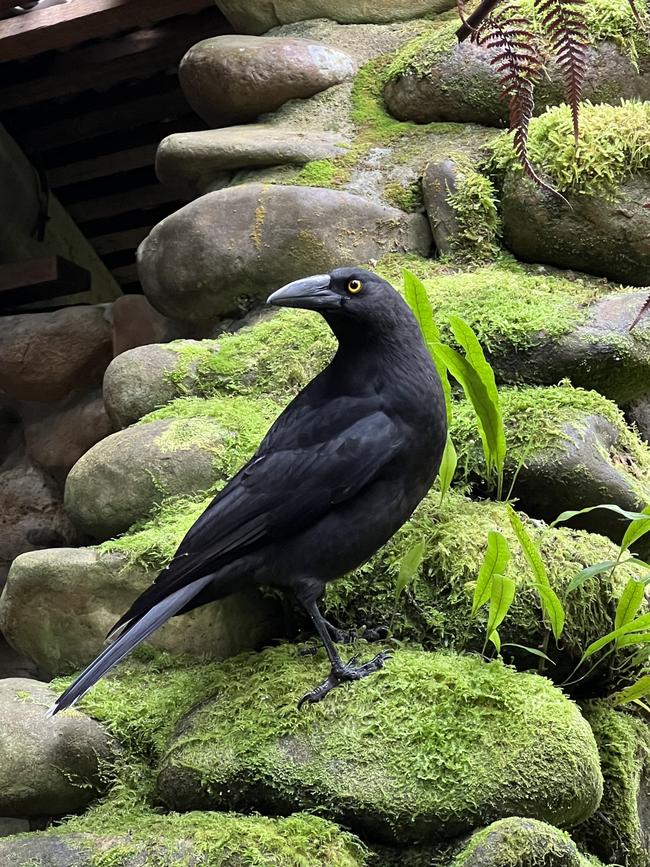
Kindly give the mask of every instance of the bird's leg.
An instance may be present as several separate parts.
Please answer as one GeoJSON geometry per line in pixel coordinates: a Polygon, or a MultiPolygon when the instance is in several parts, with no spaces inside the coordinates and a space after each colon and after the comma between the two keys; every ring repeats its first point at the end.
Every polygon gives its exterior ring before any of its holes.
{"type": "Polygon", "coordinates": [[[357,639],[357,631],[353,629],[342,629],[338,628],[325,619],[323,617],[323,622],[328,630],[329,634],[334,642],[342,644],[351,644],[357,639]]]}
{"type": "Polygon", "coordinates": [[[322,641],[330,661],[331,669],[328,678],[321,684],[305,695],[299,702],[298,707],[302,707],[306,703],[315,703],[320,701],[331,691],[343,682],[359,680],[381,669],[390,657],[389,651],[383,651],[365,664],[358,666],[356,657],[351,658],[347,663],[343,663],[335,648],[329,633],[327,624],[321,614],[315,601],[303,602],[322,641]]]}

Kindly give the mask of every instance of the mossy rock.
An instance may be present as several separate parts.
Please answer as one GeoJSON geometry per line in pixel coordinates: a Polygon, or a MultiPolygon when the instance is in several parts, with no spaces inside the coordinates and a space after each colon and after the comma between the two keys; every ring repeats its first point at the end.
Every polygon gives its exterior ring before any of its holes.
{"type": "MultiPolygon", "coordinates": [[[[629,510],[641,509],[650,502],[650,449],[627,424],[621,411],[610,401],[595,392],[577,389],[566,384],[556,387],[537,387],[501,390],[499,395],[508,446],[505,470],[505,488],[509,488],[514,478],[513,494],[522,509],[533,517],[552,521],[563,511],[610,503],[629,510]]],[[[495,489],[495,479],[487,474],[474,411],[464,400],[456,406],[451,431],[453,442],[458,443],[459,461],[458,480],[473,485],[475,490],[495,489]]],[[[627,526],[626,522],[603,510],[595,510],[575,520],[572,525],[604,534],[620,543],[627,526]]]]}
{"type": "Polygon", "coordinates": [[[596,867],[596,860],[584,856],[568,834],[546,823],[531,819],[513,817],[500,820],[473,834],[469,841],[455,854],[448,867],[596,867]]]}
{"type": "MultiPolygon", "coordinates": [[[[90,548],[61,548],[24,553],[13,561],[0,602],[0,630],[11,646],[35,664],[41,676],[48,677],[70,673],[90,663],[102,649],[106,634],[132,603],[154,580],[156,573],[142,563],[136,563],[120,552],[106,552],[90,548]]],[[[282,608],[277,599],[263,595],[255,588],[248,588],[245,592],[214,602],[179,618],[174,618],[151,636],[148,645],[179,655],[189,654],[210,659],[220,659],[255,647],[286,634],[282,608]]]]}
{"type": "Polygon", "coordinates": [[[281,24],[310,19],[328,18],[345,24],[364,23],[380,24],[401,21],[412,18],[426,17],[452,7],[450,0],[389,0],[378,0],[372,3],[364,2],[348,2],[348,0],[263,0],[252,5],[246,0],[217,0],[217,5],[238,31],[259,34],[281,24]]]}
{"type": "Polygon", "coordinates": [[[198,414],[180,413],[168,417],[147,416],[147,422],[113,434],[96,445],[79,460],[68,476],[65,491],[65,507],[77,528],[97,540],[103,540],[124,531],[137,521],[149,516],[159,503],[170,497],[205,491],[226,480],[251,456],[278,411],[274,405],[241,400],[212,402],[209,413],[198,414]]]}
{"type": "Polygon", "coordinates": [[[399,650],[383,672],[338,691],[307,711],[297,709],[295,701],[326,674],[324,654],[309,658],[299,656],[291,645],[236,658],[222,665],[214,693],[180,722],[164,757],[158,777],[157,795],[171,809],[254,809],[281,813],[318,807],[324,815],[378,841],[405,843],[446,840],[496,818],[523,814],[570,828],[591,814],[600,801],[602,782],[593,735],[576,707],[546,680],[531,674],[519,674],[498,662],[488,664],[478,657],[427,653],[414,649],[399,650]]]}
{"type": "MultiPolygon", "coordinates": [[[[2,722],[0,733],[0,812],[3,817],[30,818],[45,816],[58,816],[85,809],[106,787],[106,770],[116,758],[118,748],[103,726],[77,711],[48,721],[45,714],[56,698],[56,693],[39,681],[22,678],[5,678],[0,681],[0,715],[2,722]]],[[[0,856],[0,864],[12,864],[0,856]]]]}
{"type": "MultiPolygon", "coordinates": [[[[384,94],[388,109],[396,119],[421,123],[451,121],[498,126],[506,125],[508,118],[507,101],[503,101],[499,74],[493,65],[498,49],[484,47],[467,40],[459,45],[456,35],[458,17],[444,16],[440,19],[424,26],[421,33],[395,53],[389,66],[384,94]]],[[[594,0],[584,11],[591,38],[585,50],[585,72],[582,94],[584,99],[597,103],[617,103],[624,99],[647,99],[650,95],[650,78],[645,62],[639,63],[639,52],[649,52],[648,43],[636,24],[632,10],[624,0],[594,0]]],[[[566,95],[562,71],[552,59],[547,65],[546,74],[535,88],[535,113],[539,114],[550,106],[565,102],[566,95]]],[[[532,13],[532,30],[541,30],[532,3],[526,3],[522,11],[532,13]]]]}
{"type": "Polygon", "coordinates": [[[562,106],[552,109],[530,123],[529,154],[533,164],[565,198],[567,203],[524,177],[515,156],[510,135],[502,137],[493,142],[492,167],[503,175],[501,195],[504,243],[521,259],[573,268],[639,286],[646,286],[650,260],[650,216],[644,207],[650,194],[650,139],[648,135],[650,103],[625,101],[617,106],[585,104],[582,113],[580,145],[576,147],[568,107],[562,106]]]}
{"type": "Polygon", "coordinates": [[[650,859],[650,727],[641,719],[627,712],[615,709],[605,702],[591,702],[583,710],[592,729],[599,749],[604,780],[603,798],[597,812],[575,830],[576,839],[590,851],[595,853],[606,863],[615,863],[631,867],[646,867],[650,859]]]}
{"type": "MultiPolygon", "coordinates": [[[[178,394],[175,384],[168,379],[166,374],[176,368],[177,356],[165,345],[155,344],[133,348],[115,357],[105,372],[103,386],[103,397],[109,417],[117,429],[124,429],[149,412],[173,400],[178,394]]],[[[194,341],[185,341],[190,346],[194,341]]]]}
{"type": "MultiPolygon", "coordinates": [[[[404,266],[423,279],[445,339],[454,341],[448,323],[451,315],[463,317],[476,332],[501,382],[512,383],[554,384],[568,374],[575,385],[594,388],[622,405],[646,391],[650,371],[649,331],[644,321],[630,334],[629,325],[646,297],[585,276],[538,272],[505,258],[496,265],[460,270],[418,257],[387,256],[377,264],[377,271],[401,291],[404,266]]],[[[224,396],[268,397],[279,405],[285,404],[327,364],[335,352],[336,342],[322,318],[306,311],[282,310],[232,334],[222,334],[217,340],[178,341],[159,347],[140,347],[116,359],[106,373],[109,412],[123,424],[154,410],[159,404],[181,396],[213,397],[224,396]],[[142,364],[150,371],[146,381],[132,386],[132,370],[142,364]]],[[[164,411],[170,419],[180,407],[164,411]]],[[[206,414],[197,403],[194,408],[201,416],[206,414]]]]}
{"type": "Polygon", "coordinates": [[[597,390],[622,406],[646,391],[650,368],[650,320],[644,320],[630,333],[630,326],[645,302],[647,292],[631,292],[628,288],[574,272],[563,272],[539,266],[529,268],[504,256],[491,266],[451,268],[415,257],[387,256],[376,265],[379,273],[400,289],[402,268],[408,268],[423,280],[444,340],[454,343],[448,323],[452,315],[462,317],[475,331],[500,383],[553,385],[568,376],[574,385],[597,390]]]}
{"type": "Polygon", "coordinates": [[[356,838],[317,816],[298,814],[286,818],[274,819],[258,816],[243,816],[230,813],[191,813],[184,815],[163,815],[141,809],[134,812],[113,814],[101,823],[92,815],[71,821],[55,829],[42,833],[22,834],[0,841],[0,862],[18,867],[174,867],[257,867],[268,865],[275,867],[321,867],[324,863],[335,867],[363,867],[366,860],[365,849],[356,838]]]}

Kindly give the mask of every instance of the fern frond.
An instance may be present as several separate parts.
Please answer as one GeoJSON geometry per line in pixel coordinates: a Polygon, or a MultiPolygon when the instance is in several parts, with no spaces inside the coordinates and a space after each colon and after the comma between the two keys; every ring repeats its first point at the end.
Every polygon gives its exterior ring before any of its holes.
{"type": "Polygon", "coordinates": [[[648,311],[650,311],[650,294],[649,294],[639,312],[632,323],[629,328],[629,333],[633,330],[648,311]]]}
{"type": "Polygon", "coordinates": [[[564,80],[567,104],[571,107],[575,140],[577,145],[579,136],[579,112],[586,67],[587,29],[583,8],[585,0],[535,0],[535,9],[541,25],[549,40],[555,55],[556,62],[561,71],[564,80]]]}

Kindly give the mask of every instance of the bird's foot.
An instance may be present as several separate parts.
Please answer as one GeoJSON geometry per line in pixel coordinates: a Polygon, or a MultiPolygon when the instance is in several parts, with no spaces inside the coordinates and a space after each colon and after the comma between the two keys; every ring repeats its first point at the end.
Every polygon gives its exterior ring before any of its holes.
{"type": "Polygon", "coordinates": [[[382,625],[374,628],[360,627],[360,629],[340,629],[325,621],[328,632],[335,643],[342,644],[352,644],[359,638],[369,642],[375,642],[385,640],[389,634],[389,628],[382,625]]]}
{"type": "Polygon", "coordinates": [[[343,683],[362,679],[382,669],[385,663],[390,659],[392,654],[388,651],[382,651],[371,660],[363,665],[357,666],[358,657],[354,657],[346,664],[339,667],[333,667],[327,679],[321,684],[303,696],[298,704],[298,709],[307,703],[316,703],[324,699],[327,694],[343,683]]]}

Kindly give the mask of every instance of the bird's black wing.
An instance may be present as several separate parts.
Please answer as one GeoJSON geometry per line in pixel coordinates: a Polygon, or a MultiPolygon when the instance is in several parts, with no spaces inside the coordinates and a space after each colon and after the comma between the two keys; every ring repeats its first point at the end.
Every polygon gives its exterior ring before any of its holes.
{"type": "Polygon", "coordinates": [[[322,441],[302,446],[259,453],[228,484],[213,501],[186,534],[173,560],[114,627],[113,632],[148,610],[151,606],[187,584],[215,571],[219,566],[239,557],[262,545],[294,535],[314,523],[335,505],[353,497],[379,474],[403,444],[400,426],[378,409],[322,441]]]}

